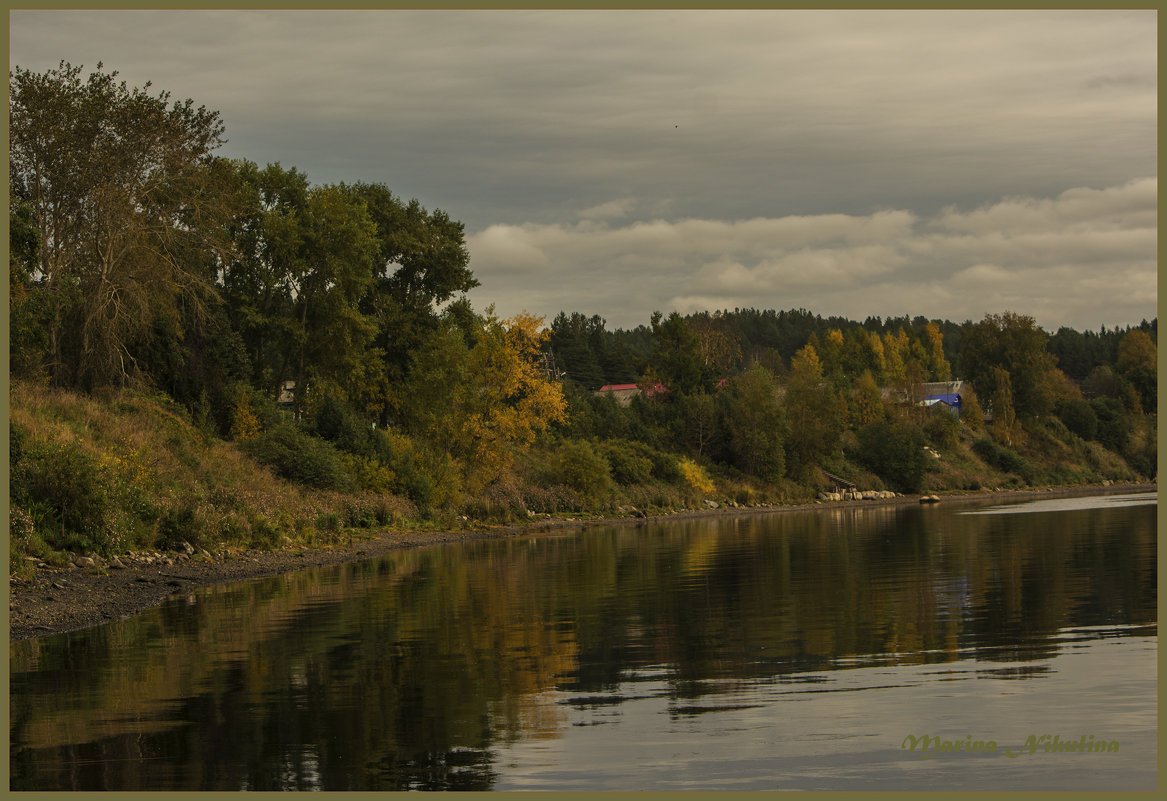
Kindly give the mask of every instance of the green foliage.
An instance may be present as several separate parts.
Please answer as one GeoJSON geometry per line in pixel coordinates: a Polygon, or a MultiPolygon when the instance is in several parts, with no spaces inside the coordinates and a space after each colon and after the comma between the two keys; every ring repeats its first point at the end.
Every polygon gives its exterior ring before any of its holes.
{"type": "Polygon", "coordinates": [[[1085,440],[1095,440],[1098,429],[1098,417],[1090,403],[1082,399],[1063,399],[1056,405],[1055,414],[1064,423],[1068,430],[1085,440]]]}
{"type": "Polygon", "coordinates": [[[75,441],[36,442],[26,448],[21,448],[20,461],[15,465],[10,481],[10,499],[13,505],[22,506],[31,513],[36,533],[53,548],[80,551],[96,550],[104,552],[121,543],[111,542],[109,522],[113,515],[114,507],[109,490],[109,483],[96,461],[75,441]]]}
{"type": "Polygon", "coordinates": [[[960,421],[956,415],[946,410],[934,410],[923,423],[923,429],[929,441],[937,448],[943,450],[955,449],[959,445],[960,437],[960,421]]]}
{"type": "Polygon", "coordinates": [[[180,542],[185,541],[196,547],[204,547],[211,542],[213,532],[212,527],[203,509],[190,502],[186,502],[166,510],[158,520],[156,546],[162,548],[171,548],[180,542]]]}
{"type": "Polygon", "coordinates": [[[1127,378],[1106,365],[1100,365],[1093,370],[1083,383],[1082,390],[1086,397],[1091,399],[1108,398],[1118,401],[1125,410],[1136,414],[1144,412],[1138,391],[1127,378]]]}
{"type": "Polygon", "coordinates": [[[332,395],[326,395],[317,406],[313,422],[313,427],[316,434],[346,453],[383,463],[389,460],[391,453],[388,441],[382,432],[376,429],[372,422],[363,418],[349,406],[332,395]]]}
{"type": "Polygon", "coordinates": [[[1131,421],[1121,403],[1116,399],[1109,397],[1099,397],[1090,401],[1090,407],[1097,418],[1097,430],[1096,439],[1106,448],[1117,453],[1124,453],[1132,430],[1131,421]]]}
{"type": "Polygon", "coordinates": [[[365,493],[382,494],[393,492],[399,488],[399,482],[395,473],[383,463],[375,459],[355,455],[341,451],[340,458],[357,491],[365,493]]]}
{"type": "Polygon", "coordinates": [[[1158,446],[1157,427],[1157,417],[1149,415],[1138,419],[1134,423],[1132,434],[1128,439],[1126,448],[1122,454],[1132,469],[1143,476],[1150,478],[1155,478],[1157,474],[1157,450],[1158,446]]]}
{"type": "Polygon", "coordinates": [[[1033,484],[1036,478],[1035,472],[1028,462],[1014,450],[1000,444],[991,438],[987,437],[981,437],[974,442],[972,448],[975,454],[988,464],[993,467],[1004,472],[1016,474],[1027,484],[1033,484]]]}
{"type": "Polygon", "coordinates": [[[736,377],[724,391],[725,426],[729,434],[729,449],[735,465],[747,473],[769,480],[781,478],[785,470],[783,443],[787,435],[785,415],[778,401],[774,375],[762,365],[755,365],[736,377]]]}
{"type": "Polygon", "coordinates": [[[598,452],[609,464],[612,477],[620,484],[626,486],[650,482],[653,472],[653,461],[644,451],[651,450],[640,444],[626,441],[609,441],[598,445],[598,452]]]}
{"type": "Polygon", "coordinates": [[[1009,312],[998,315],[987,315],[981,322],[970,325],[964,333],[964,350],[960,361],[964,377],[971,382],[982,396],[992,398],[1000,388],[999,378],[1002,370],[1010,377],[1012,406],[1019,417],[1039,416],[1051,412],[1055,399],[1053,393],[1055,383],[1052,375],[1056,362],[1047,349],[1048,337],[1036,324],[1033,318],[1009,312]]]}
{"type": "Polygon", "coordinates": [[[822,365],[813,346],[809,344],[797,352],[792,362],[785,400],[785,409],[788,431],[785,441],[787,474],[806,477],[813,466],[837,451],[843,429],[843,416],[838,395],[824,381],[822,365]]]}
{"type": "Polygon", "coordinates": [[[259,462],[270,467],[282,478],[310,487],[343,491],[353,489],[353,482],[337,450],[331,444],[303,432],[294,424],[288,421],[263,432],[253,439],[240,443],[241,448],[259,462]]]}
{"type": "Polygon", "coordinates": [[[654,349],[650,361],[652,375],[672,391],[690,394],[704,387],[706,383],[697,337],[682,316],[674,311],[666,318],[659,312],[653,312],[651,323],[654,339],[654,349]]]}
{"type": "Polygon", "coordinates": [[[928,456],[924,450],[926,442],[924,431],[914,423],[898,420],[879,420],[860,429],[858,433],[859,448],[857,454],[860,461],[867,466],[896,491],[904,493],[915,493],[920,491],[929,465],[928,456]]]}
{"type": "Polygon", "coordinates": [[[10,72],[10,163],[12,183],[29,203],[38,234],[37,261],[48,310],[48,350],[45,361],[55,384],[91,388],[137,379],[134,346],[160,319],[177,316],[179,308],[205,310],[211,279],[207,267],[223,247],[228,208],[225,196],[218,191],[209,155],[222,143],[224,130],[218,113],[187,102],[171,102],[169,93],[150,94],[147,86],[131,89],[100,65],[85,79],[79,68],[63,62],[42,74],[18,67],[10,72]]]}
{"type": "Polygon", "coordinates": [[[596,500],[610,494],[612,487],[612,479],[610,465],[605,456],[595,450],[589,443],[581,441],[566,441],[558,447],[554,462],[554,474],[557,481],[590,499],[596,500]]]}

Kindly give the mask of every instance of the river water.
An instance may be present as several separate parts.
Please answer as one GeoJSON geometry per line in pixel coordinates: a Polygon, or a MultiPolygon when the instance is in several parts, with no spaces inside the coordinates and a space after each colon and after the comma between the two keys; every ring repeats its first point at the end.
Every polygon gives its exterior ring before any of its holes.
{"type": "Polygon", "coordinates": [[[1151,494],[1012,502],[946,502],[935,506],[859,507],[621,526],[405,551],[381,559],[198,591],[121,622],[75,633],[12,643],[10,662],[10,789],[163,790],[405,790],[1155,790],[1157,781],[1156,498],[1151,494]]]}

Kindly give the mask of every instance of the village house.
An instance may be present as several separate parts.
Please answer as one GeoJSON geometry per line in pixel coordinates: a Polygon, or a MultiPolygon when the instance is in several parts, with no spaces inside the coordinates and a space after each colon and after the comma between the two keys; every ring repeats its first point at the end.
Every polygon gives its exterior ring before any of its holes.
{"type": "MultiPolygon", "coordinates": [[[[633,398],[641,394],[642,390],[638,384],[632,383],[625,384],[606,384],[592,394],[597,396],[611,393],[620,407],[628,407],[631,403],[633,398]]],[[[651,397],[666,392],[667,388],[661,383],[657,382],[649,387],[645,393],[646,397],[651,397]]]]}

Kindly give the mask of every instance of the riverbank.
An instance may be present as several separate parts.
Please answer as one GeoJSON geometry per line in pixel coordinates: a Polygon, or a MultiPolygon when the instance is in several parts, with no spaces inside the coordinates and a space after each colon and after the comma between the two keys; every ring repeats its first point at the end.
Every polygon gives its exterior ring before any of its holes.
{"type": "MultiPolygon", "coordinates": [[[[397,531],[390,529],[364,533],[348,545],[314,549],[298,547],[265,551],[231,549],[216,553],[144,553],[121,557],[115,562],[83,567],[55,567],[38,562],[30,579],[10,579],[9,606],[10,642],[102,625],[159,605],[173,595],[201,587],[380,557],[398,550],[448,543],[493,539],[614,524],[639,524],[652,521],[787,513],[814,509],[918,505],[920,496],[901,496],[889,499],[810,503],[784,506],[724,507],[677,512],[669,515],[643,518],[629,517],[537,520],[523,526],[486,526],[446,532],[397,531]]],[[[1111,484],[985,492],[944,494],[942,502],[996,498],[1061,497],[1157,490],[1156,484],[1111,484]]]]}

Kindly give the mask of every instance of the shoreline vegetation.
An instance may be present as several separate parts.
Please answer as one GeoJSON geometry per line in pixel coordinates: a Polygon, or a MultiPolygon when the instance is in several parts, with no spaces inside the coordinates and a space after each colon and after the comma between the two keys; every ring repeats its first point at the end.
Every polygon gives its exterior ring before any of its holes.
{"type": "Polygon", "coordinates": [[[375,540],[418,545],[569,520],[645,519],[685,512],[795,508],[852,489],[905,496],[1155,482],[1157,463],[1157,319],[1122,328],[1046,333],[1032,318],[1010,310],[961,323],[922,317],[825,318],[804,310],[646,311],[647,325],[610,330],[601,316],[562,311],[550,322],[524,311],[507,318],[473,308],[469,294],[476,286],[462,223],[376,183],[315,185],[297,168],[216,156],[226,130],[216,111],[127,85],[99,64],[91,75],[64,62],[43,74],[16,67],[10,73],[10,209],[9,563],[13,635],[96,623],[197,581],[246,575],[247,563],[290,567],[369,549],[375,540]],[[152,573],[117,584],[139,568],[152,573]]]}
{"type": "MultiPolygon", "coordinates": [[[[377,558],[408,548],[422,548],[451,543],[560,533],[610,525],[636,526],[658,522],[838,510],[863,510],[920,504],[920,496],[902,496],[869,500],[819,501],[777,506],[732,507],[688,509],[652,516],[542,519],[521,525],[490,525],[438,532],[384,529],[367,532],[353,541],[308,549],[293,546],[261,551],[225,547],[216,553],[202,549],[197,553],[147,551],[106,560],[99,557],[85,564],[35,562],[30,577],[10,582],[10,642],[87,629],[132,616],[202,587],[222,585],[377,558]]],[[[1037,499],[1157,491],[1156,483],[1137,483],[1035,488],[954,493],[943,498],[948,501],[1037,499]]]]}

